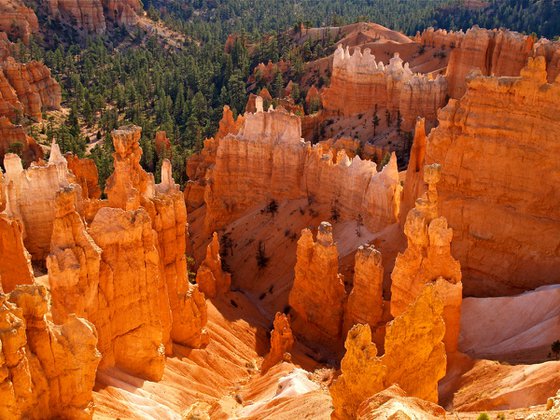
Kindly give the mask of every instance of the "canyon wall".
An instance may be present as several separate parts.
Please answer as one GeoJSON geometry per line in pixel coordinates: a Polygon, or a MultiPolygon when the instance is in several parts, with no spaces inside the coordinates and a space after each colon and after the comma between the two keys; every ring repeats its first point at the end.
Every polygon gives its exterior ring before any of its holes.
{"type": "Polygon", "coordinates": [[[327,111],[347,116],[368,112],[378,107],[387,110],[392,113],[399,111],[403,120],[402,127],[406,130],[412,130],[417,116],[424,117],[432,123],[437,119],[437,110],[445,104],[447,89],[447,83],[445,78],[439,75],[435,79],[430,76],[415,74],[409,69],[408,62],[403,65],[403,61],[397,53],[390,61],[389,65],[385,66],[382,62],[377,63],[375,58],[367,48],[362,52],[358,47],[351,55],[348,47],[344,50],[340,44],[334,55],[333,62],[333,68],[330,85],[322,94],[323,107],[327,111]]]}
{"type": "Polygon", "coordinates": [[[476,77],[468,83],[466,94],[459,100],[453,100],[439,113],[440,125],[427,138],[426,163],[438,162],[442,164],[441,180],[438,185],[440,213],[445,216],[454,232],[452,253],[462,264],[464,290],[467,295],[484,296],[514,294],[558,281],[557,274],[560,268],[560,190],[560,175],[557,165],[560,148],[558,141],[560,105],[557,99],[560,92],[560,82],[547,83],[546,62],[544,56],[529,60],[520,77],[476,77]]]}
{"type": "Polygon", "coordinates": [[[487,76],[519,76],[529,57],[543,56],[546,62],[549,82],[553,82],[560,71],[560,42],[543,39],[537,40],[532,36],[503,29],[482,29],[475,25],[465,32],[461,31],[457,32],[429,28],[416,35],[416,41],[423,45],[442,49],[452,48],[446,72],[449,96],[456,99],[462,97],[466,90],[468,77],[471,72],[477,70],[487,76]]]}
{"type": "Polygon", "coordinates": [[[17,152],[21,156],[24,163],[27,167],[32,162],[43,158],[44,154],[42,149],[33,138],[27,135],[23,126],[12,124],[8,118],[0,116],[0,162],[3,162],[4,156],[8,153],[17,152]]]}
{"type": "Polygon", "coordinates": [[[0,418],[64,418],[91,419],[93,415],[93,404],[92,391],[95,381],[95,375],[100,356],[96,348],[97,338],[95,327],[87,321],[72,315],[64,324],[55,324],[45,318],[48,306],[46,289],[41,286],[30,285],[18,287],[9,294],[0,294],[0,357],[0,418]]]}
{"type": "MultiPolygon", "coordinates": [[[[358,156],[351,160],[342,150],[336,154],[320,145],[313,147],[301,139],[301,120],[296,116],[281,110],[262,111],[262,97],[257,99],[257,113],[246,113],[237,134],[229,133],[223,139],[207,141],[202,154],[194,158],[197,162],[197,171],[191,185],[203,186],[206,209],[206,229],[210,233],[226,225],[247,210],[258,205],[264,206],[271,200],[306,198],[324,206],[337,205],[342,220],[355,220],[362,217],[366,226],[372,230],[378,230],[396,221],[400,202],[400,188],[395,155],[379,174],[374,163],[370,161],[362,161],[358,156]],[[206,163],[201,165],[201,156],[206,163]]],[[[197,199],[197,195],[189,193],[186,197],[191,207],[197,199]]]]}
{"type": "Polygon", "coordinates": [[[33,281],[33,274],[30,255],[25,248],[23,242],[23,227],[19,221],[0,212],[0,289],[7,293],[11,292],[18,284],[31,284],[33,281]]]}
{"type": "Polygon", "coordinates": [[[37,17],[32,9],[28,7],[26,7],[22,0],[2,0],[0,3],[0,32],[6,32],[12,40],[22,39],[24,43],[28,43],[31,35],[37,33],[39,30],[39,26],[37,17]]]}
{"type": "Polygon", "coordinates": [[[16,62],[12,57],[8,57],[4,62],[0,64],[0,109],[3,115],[8,117],[14,119],[18,113],[24,114],[36,120],[41,121],[42,117],[42,110],[48,110],[59,109],[62,97],[60,85],[56,81],[51,75],[50,70],[42,63],[34,61],[25,64],[16,62]]]}
{"type": "MultiPolygon", "coordinates": [[[[34,261],[43,261],[49,252],[55,212],[54,207],[55,197],[58,190],[74,182],[74,177],[67,169],[67,164],[57,144],[53,142],[49,163],[33,164],[27,169],[23,169],[21,160],[17,155],[7,154],[4,159],[4,164],[6,171],[4,178],[6,193],[6,211],[8,215],[17,219],[21,222],[24,228],[24,242],[34,261]]],[[[81,191],[78,195],[78,207],[81,208],[81,191]]]]}
{"type": "Polygon", "coordinates": [[[142,4],[137,0],[47,0],[47,12],[52,18],[72,27],[81,32],[98,34],[102,34],[106,32],[109,21],[127,26],[135,24],[138,20],[138,13],[142,11],[142,4]]]}

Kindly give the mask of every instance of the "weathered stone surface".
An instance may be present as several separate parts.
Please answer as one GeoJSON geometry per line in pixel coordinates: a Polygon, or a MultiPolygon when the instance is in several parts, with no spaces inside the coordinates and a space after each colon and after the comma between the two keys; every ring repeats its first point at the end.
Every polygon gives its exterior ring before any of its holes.
{"type": "Polygon", "coordinates": [[[20,0],[2,0],[0,3],[0,32],[6,32],[12,40],[21,39],[24,43],[28,43],[31,35],[39,31],[39,26],[37,17],[34,11],[28,7],[20,0]]]}
{"type": "MultiPolygon", "coordinates": [[[[8,154],[4,157],[6,194],[6,213],[22,222],[24,229],[24,243],[33,260],[42,261],[49,253],[55,212],[54,207],[55,197],[60,188],[66,187],[75,181],[74,177],[67,169],[67,164],[56,143],[52,144],[49,163],[33,164],[24,171],[20,157],[13,154],[8,154]]],[[[81,192],[78,192],[77,207],[81,209],[81,192]]]]}
{"type": "Polygon", "coordinates": [[[231,285],[231,274],[224,271],[223,272],[221,258],[219,253],[220,249],[220,245],[217,233],[214,233],[212,240],[208,246],[205,259],[199,267],[197,271],[196,280],[200,290],[207,298],[214,298],[228,291],[231,285]]]}
{"type": "Polygon", "coordinates": [[[158,157],[164,157],[171,158],[171,143],[167,136],[165,131],[157,131],[155,141],[155,147],[158,157]]]}
{"type": "Polygon", "coordinates": [[[23,241],[23,227],[19,221],[1,213],[0,214],[0,285],[5,293],[9,293],[19,284],[33,284],[33,272],[31,266],[31,258],[24,246],[23,241]]]}
{"type": "MultiPolygon", "coordinates": [[[[0,161],[3,161],[4,157],[7,153],[17,152],[22,157],[23,163],[27,166],[32,162],[43,158],[44,155],[42,149],[31,136],[26,135],[24,128],[20,125],[13,125],[8,118],[0,116],[0,161]]],[[[0,115],[3,113],[0,109],[0,115]]]]}
{"type": "Polygon", "coordinates": [[[443,305],[434,286],[428,283],[415,301],[403,314],[397,317],[387,325],[385,340],[385,354],[381,357],[377,357],[377,348],[372,342],[371,328],[367,325],[357,324],[349,331],[345,345],[347,351],[341,363],[341,374],[330,388],[335,410],[333,414],[334,418],[347,419],[356,418],[357,412],[362,402],[391,385],[397,384],[410,396],[433,402],[438,400],[438,381],[445,376],[446,368],[446,359],[445,346],[442,341],[445,333],[445,325],[442,317],[443,305]]]}
{"type": "Polygon", "coordinates": [[[408,166],[406,172],[400,215],[400,222],[403,227],[409,211],[413,209],[417,198],[421,197],[425,191],[424,174],[424,169],[426,149],[426,142],[425,119],[419,117],[416,122],[413,141],[408,166]]]}
{"type": "Polygon", "coordinates": [[[137,0],[102,0],[103,9],[104,9],[105,18],[120,25],[124,25],[126,27],[130,27],[134,25],[138,22],[138,14],[144,13],[141,1],[137,0]]]}
{"type": "Polygon", "coordinates": [[[351,55],[349,48],[343,49],[340,43],[333,57],[333,71],[331,79],[331,84],[322,95],[323,106],[326,110],[346,116],[367,112],[376,107],[393,112],[399,111],[403,119],[403,128],[408,130],[413,128],[416,117],[420,116],[435,122],[437,110],[445,104],[447,89],[447,83],[445,78],[439,75],[435,79],[419,74],[413,74],[406,62],[403,67],[403,61],[397,53],[390,61],[389,65],[385,66],[382,62],[377,63],[369,48],[363,50],[363,54],[358,47],[351,55]]]}
{"type": "Polygon", "coordinates": [[[113,143],[115,148],[113,155],[114,161],[114,172],[106,181],[105,192],[107,195],[110,207],[120,208],[124,210],[134,210],[139,208],[141,204],[141,198],[146,200],[154,195],[154,182],[153,175],[145,172],[140,164],[140,160],[142,151],[139,145],[139,141],[141,134],[141,128],[137,126],[124,126],[112,132],[113,143]]]}
{"type": "Polygon", "coordinates": [[[355,418],[358,408],[362,402],[385,388],[387,372],[387,367],[383,362],[382,358],[377,357],[377,347],[372,341],[370,325],[357,324],[349,331],[345,343],[346,353],[341,362],[341,374],[329,389],[333,402],[334,407],[333,418],[344,419],[355,418]]]}
{"type": "Polygon", "coordinates": [[[49,417],[85,419],[92,419],[93,409],[92,391],[95,381],[95,374],[100,358],[96,348],[97,338],[95,328],[88,321],[72,316],[64,325],[56,325],[44,319],[47,309],[46,290],[39,285],[18,286],[10,295],[0,295],[0,340],[2,344],[0,348],[0,394],[2,402],[0,406],[0,415],[4,418],[26,418],[37,419],[49,417]]]}
{"type": "Polygon", "coordinates": [[[204,184],[204,201],[206,205],[205,225],[209,233],[217,230],[236,218],[245,211],[258,205],[266,205],[269,201],[310,197],[315,203],[331,207],[334,201],[338,202],[341,220],[354,220],[361,216],[367,227],[373,230],[379,230],[396,220],[400,202],[400,187],[395,156],[378,174],[375,163],[355,157],[351,161],[344,152],[339,152],[336,157],[332,151],[325,151],[321,145],[313,147],[301,139],[301,121],[298,117],[279,110],[262,111],[262,101],[258,101],[258,111],[253,114],[247,114],[238,134],[229,134],[220,140],[205,143],[205,149],[207,166],[205,171],[198,171],[196,179],[199,185],[204,184]]]}
{"type": "Polygon", "coordinates": [[[46,261],[48,271],[52,303],[51,308],[53,320],[58,323],[65,322],[71,313],[89,320],[102,327],[98,320],[100,262],[102,251],[93,240],[87,231],[84,222],[76,210],[77,192],[75,185],[71,185],[59,191],[56,195],[56,207],[51,240],[50,253],[46,261]]]}
{"type": "Polygon", "coordinates": [[[283,360],[288,360],[292,357],[289,354],[294,343],[294,337],[293,337],[289,319],[286,315],[278,312],[276,313],[271,334],[270,343],[271,344],[269,352],[264,359],[261,368],[261,372],[264,374],[273,366],[283,360]]]}
{"type": "Polygon", "coordinates": [[[99,300],[98,314],[95,322],[99,335],[98,347],[103,355],[102,368],[115,365],[126,371],[150,380],[160,380],[163,373],[165,358],[165,348],[158,295],[161,279],[156,233],[152,229],[151,219],[143,208],[127,211],[117,208],[106,207],[99,210],[90,226],[89,233],[97,245],[102,249],[99,282],[99,294],[104,298],[99,300]]]}
{"type": "Polygon", "coordinates": [[[357,413],[358,420],[375,420],[383,418],[389,419],[424,420],[446,419],[446,412],[441,406],[415,397],[410,397],[397,385],[393,385],[388,388],[378,393],[364,401],[359,407],[357,413]]]}
{"type": "MultiPolygon", "coordinates": [[[[42,111],[46,110],[59,109],[62,97],[61,92],[61,87],[51,75],[50,70],[42,63],[34,61],[25,64],[16,62],[12,57],[8,57],[1,65],[4,76],[17,96],[18,100],[22,105],[23,112],[27,115],[39,121],[42,119],[42,111]]],[[[5,89],[0,98],[4,96],[5,89]]],[[[0,86],[2,81],[0,76],[0,86]]],[[[16,108],[19,108],[16,103],[16,108]]]]}
{"type": "Polygon", "coordinates": [[[420,294],[426,283],[434,282],[437,291],[441,293],[440,297],[444,303],[445,309],[444,315],[447,329],[445,343],[448,351],[456,351],[460,326],[460,310],[462,295],[461,270],[460,263],[451,256],[451,243],[453,231],[448,228],[446,219],[438,216],[438,198],[436,186],[440,179],[441,173],[441,167],[435,164],[424,168],[424,179],[428,186],[427,192],[420,198],[416,202],[415,208],[408,213],[404,227],[404,231],[408,241],[408,246],[404,253],[398,255],[391,276],[392,280],[391,293],[391,314],[395,317],[403,313],[407,308],[420,294]]]}
{"type": "Polygon", "coordinates": [[[353,287],[348,299],[344,319],[344,332],[349,331],[352,326],[356,324],[368,324],[373,328],[381,321],[383,313],[383,269],[381,253],[372,245],[359,247],[355,257],[353,287]]]}
{"type": "Polygon", "coordinates": [[[326,222],[322,222],[317,232],[317,241],[313,240],[313,235],[309,229],[304,229],[298,242],[297,251],[297,262],[295,268],[295,278],[289,297],[289,304],[292,309],[293,320],[292,325],[296,335],[311,344],[323,346],[332,351],[337,351],[342,335],[342,326],[346,293],[342,277],[338,272],[338,251],[332,236],[332,226],[326,222]]]}
{"type": "Polygon", "coordinates": [[[560,181],[556,157],[560,153],[558,125],[560,82],[548,84],[545,59],[538,57],[530,60],[519,77],[476,77],[469,82],[465,95],[458,101],[453,100],[440,112],[440,126],[431,132],[427,142],[426,163],[442,163],[441,181],[438,186],[440,211],[447,219],[454,232],[453,253],[461,262],[465,294],[481,296],[512,294],[556,282],[560,263],[557,251],[560,245],[560,181]]]}
{"type": "Polygon", "coordinates": [[[77,30],[89,33],[102,34],[106,31],[106,23],[101,0],[47,0],[47,6],[49,14],[55,19],[60,21],[65,24],[74,28],[77,30]]]}
{"type": "Polygon", "coordinates": [[[99,199],[101,195],[98,178],[98,169],[93,160],[88,158],[81,158],[69,152],[66,152],[65,157],[68,163],[68,169],[75,175],[77,183],[79,184],[82,190],[82,195],[84,199],[99,199]]]}

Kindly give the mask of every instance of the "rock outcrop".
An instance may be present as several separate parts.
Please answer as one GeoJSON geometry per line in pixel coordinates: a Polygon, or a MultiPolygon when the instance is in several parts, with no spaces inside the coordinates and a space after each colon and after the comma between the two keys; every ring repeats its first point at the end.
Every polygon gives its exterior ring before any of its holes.
{"type": "Polygon", "coordinates": [[[294,343],[294,337],[293,337],[289,319],[286,315],[278,312],[276,313],[271,334],[270,343],[270,350],[264,359],[261,368],[261,372],[264,374],[273,366],[283,360],[291,360],[290,352],[294,343]]]}
{"type": "Polygon", "coordinates": [[[99,336],[98,348],[103,355],[102,367],[116,366],[135,375],[154,381],[160,380],[163,374],[165,359],[165,337],[169,338],[170,330],[164,331],[161,318],[168,321],[170,313],[161,312],[158,298],[162,279],[160,273],[157,237],[152,229],[150,217],[144,209],[126,211],[119,208],[106,207],[99,210],[90,226],[89,233],[96,244],[102,249],[99,282],[99,295],[104,297],[99,302],[95,323],[99,336]]]}
{"type": "Polygon", "coordinates": [[[446,412],[441,406],[415,397],[410,397],[397,385],[393,385],[388,388],[378,393],[364,401],[359,407],[357,413],[358,420],[375,420],[383,418],[390,419],[433,420],[446,418],[446,412]]]}
{"type": "Polygon", "coordinates": [[[381,357],[377,357],[377,348],[372,342],[371,328],[367,325],[357,324],[349,331],[345,345],[347,351],[341,363],[341,374],[330,388],[334,409],[333,417],[344,419],[355,418],[362,402],[391,385],[398,384],[408,395],[432,402],[438,402],[438,382],[446,373],[446,358],[445,347],[442,341],[445,333],[445,325],[442,317],[443,305],[434,286],[428,284],[412,305],[402,314],[388,324],[385,340],[385,354],[381,357]]]}
{"type": "Polygon", "coordinates": [[[3,76],[0,75],[0,109],[7,108],[13,110],[4,115],[13,118],[18,109],[23,111],[24,114],[39,121],[42,119],[42,111],[46,110],[59,109],[62,97],[61,92],[61,87],[51,75],[50,70],[42,63],[34,61],[25,64],[16,62],[12,57],[8,57],[0,66],[0,72],[3,76]],[[17,96],[17,100],[20,104],[14,101],[13,92],[17,96]],[[8,82],[9,86],[7,88],[3,77],[8,82]],[[1,103],[5,101],[9,102],[8,105],[1,103]],[[6,93],[11,89],[11,93],[6,93]]]}
{"type": "MultiPolygon", "coordinates": [[[[208,233],[216,231],[246,211],[258,205],[263,206],[273,199],[279,201],[287,199],[309,198],[319,205],[331,207],[336,200],[339,204],[338,210],[342,220],[355,220],[361,216],[369,229],[378,230],[396,221],[400,202],[400,188],[395,155],[379,174],[374,163],[355,157],[351,161],[343,151],[336,154],[329,150],[325,151],[321,145],[313,147],[301,139],[301,119],[278,109],[263,112],[261,98],[257,103],[257,113],[245,114],[243,123],[237,134],[230,133],[220,140],[207,141],[202,155],[206,164],[202,166],[200,157],[194,158],[199,162],[197,174],[193,181],[199,185],[204,184],[204,202],[206,206],[205,224],[208,233]]],[[[193,203],[189,193],[187,197],[191,207],[193,203]]],[[[196,193],[194,201],[200,197],[196,193]]]]}
{"type": "Polygon", "coordinates": [[[560,179],[557,169],[558,142],[560,105],[557,99],[560,92],[560,82],[547,83],[546,62],[544,56],[529,60],[520,77],[476,77],[469,82],[466,93],[460,101],[453,100],[439,113],[440,125],[427,138],[426,163],[442,163],[441,181],[438,185],[440,210],[454,232],[452,254],[461,262],[464,286],[466,295],[484,296],[512,294],[556,282],[560,263],[558,252],[560,244],[560,179]]]}
{"type": "Polygon", "coordinates": [[[142,12],[142,6],[140,0],[47,0],[46,5],[47,11],[51,17],[83,33],[101,34],[105,33],[110,22],[128,27],[138,23],[138,13],[142,12]]]}
{"type": "Polygon", "coordinates": [[[292,326],[295,334],[309,344],[323,346],[336,353],[342,336],[342,331],[344,311],[344,304],[347,297],[342,276],[338,273],[338,251],[332,236],[332,226],[326,222],[322,222],[318,229],[317,242],[313,240],[313,235],[309,229],[303,230],[297,246],[297,262],[295,268],[295,279],[289,295],[289,304],[292,310],[292,326]]]}
{"type": "MultiPolygon", "coordinates": [[[[26,134],[24,128],[20,125],[13,125],[8,118],[0,116],[0,161],[3,161],[4,157],[7,153],[17,153],[22,159],[25,166],[29,166],[31,162],[36,161],[43,158],[44,155],[41,147],[36,142],[34,139],[26,134]]],[[[2,111],[0,109],[0,115],[2,115],[2,111]]]]}
{"type": "Polygon", "coordinates": [[[31,264],[31,258],[24,246],[23,241],[23,227],[19,221],[10,217],[5,214],[0,213],[0,289],[7,293],[11,292],[18,284],[32,284],[34,279],[31,264]]]}
{"type": "MultiPolygon", "coordinates": [[[[67,164],[57,144],[53,142],[49,163],[33,164],[27,169],[23,169],[21,160],[17,155],[7,154],[4,159],[5,172],[6,198],[7,202],[6,211],[8,215],[17,219],[21,222],[24,228],[24,243],[33,260],[42,261],[49,253],[51,241],[51,237],[55,215],[54,205],[56,192],[74,182],[74,177],[67,169],[67,164]]],[[[78,195],[78,208],[81,208],[81,191],[78,195]]]]}
{"type": "Polygon", "coordinates": [[[103,34],[106,30],[106,23],[101,0],[47,0],[47,6],[49,15],[53,18],[82,32],[97,34],[103,34]]]}
{"type": "Polygon", "coordinates": [[[428,186],[428,190],[421,198],[417,199],[415,207],[407,215],[404,230],[408,243],[406,250],[397,256],[392,274],[391,299],[391,315],[396,317],[405,312],[411,303],[415,301],[422,291],[427,283],[433,283],[444,304],[444,315],[446,326],[446,336],[445,341],[447,351],[451,352],[457,349],[460,326],[460,314],[462,295],[461,270],[460,263],[451,256],[451,243],[453,231],[448,228],[446,219],[438,216],[438,197],[436,185],[440,180],[441,172],[441,167],[436,164],[424,168],[424,179],[428,186]]]}
{"type": "Polygon", "coordinates": [[[26,44],[28,43],[31,35],[39,31],[39,26],[37,17],[34,11],[28,7],[20,0],[4,0],[0,2],[0,32],[5,32],[13,40],[21,39],[26,44]]]}
{"type": "Polygon", "coordinates": [[[99,199],[101,196],[101,191],[99,186],[98,173],[97,167],[92,159],[86,158],[81,158],[68,152],[64,155],[68,164],[68,169],[76,176],[76,181],[80,186],[82,190],[82,195],[84,199],[99,199]]]}
{"type": "Polygon", "coordinates": [[[231,275],[223,270],[221,258],[219,253],[220,249],[220,245],[217,233],[214,233],[212,240],[208,246],[205,259],[199,267],[196,276],[196,282],[200,290],[207,298],[215,298],[229,291],[231,284],[231,275]]]}
{"type": "Polygon", "coordinates": [[[356,253],[354,270],[353,287],[347,302],[344,319],[344,332],[347,332],[354,324],[368,324],[373,328],[382,320],[383,310],[383,275],[384,271],[383,267],[381,253],[372,245],[367,246],[360,246],[356,253]]]}
{"type": "Polygon", "coordinates": [[[0,339],[2,344],[0,351],[0,418],[65,418],[88,419],[92,418],[93,412],[92,392],[95,381],[95,374],[100,357],[96,348],[97,338],[95,329],[91,323],[73,315],[61,326],[46,320],[47,304],[46,290],[40,286],[31,285],[18,287],[8,295],[0,294],[0,339]]]}
{"type": "Polygon", "coordinates": [[[98,322],[99,290],[99,282],[101,258],[102,251],[89,234],[81,217],[76,209],[77,197],[77,192],[76,186],[72,184],[56,193],[55,215],[49,255],[46,261],[48,271],[52,303],[51,308],[53,320],[58,323],[64,322],[72,313],[89,320],[102,327],[98,322]]]}
{"type": "Polygon", "coordinates": [[[403,64],[397,52],[387,67],[381,62],[377,63],[370,50],[366,48],[363,52],[357,47],[351,55],[348,47],[344,50],[340,44],[334,55],[331,84],[324,92],[322,96],[323,106],[325,110],[347,116],[367,112],[377,107],[393,113],[400,112],[403,119],[403,129],[408,130],[412,129],[418,116],[424,117],[430,121],[435,121],[437,117],[437,110],[445,104],[447,91],[447,83],[445,78],[439,75],[434,79],[428,76],[413,73],[409,68],[408,63],[403,64]]]}

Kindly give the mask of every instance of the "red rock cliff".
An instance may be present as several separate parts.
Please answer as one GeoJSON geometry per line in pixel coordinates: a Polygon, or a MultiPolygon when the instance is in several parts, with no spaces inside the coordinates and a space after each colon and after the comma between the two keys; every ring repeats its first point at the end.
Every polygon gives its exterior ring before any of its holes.
{"type": "Polygon", "coordinates": [[[32,9],[25,6],[22,0],[0,0],[0,32],[6,32],[12,40],[22,39],[24,43],[28,42],[31,35],[39,31],[39,26],[37,17],[32,9]]]}
{"type": "Polygon", "coordinates": [[[560,92],[560,82],[547,83],[546,62],[544,56],[529,60],[520,77],[477,77],[469,82],[465,95],[459,101],[453,100],[440,112],[440,126],[431,133],[427,140],[426,163],[438,162],[442,164],[441,181],[438,185],[440,210],[454,232],[452,251],[462,265],[464,289],[467,295],[496,295],[511,294],[555,282],[560,265],[557,251],[560,245],[560,181],[557,166],[560,105],[557,99],[560,92]]]}

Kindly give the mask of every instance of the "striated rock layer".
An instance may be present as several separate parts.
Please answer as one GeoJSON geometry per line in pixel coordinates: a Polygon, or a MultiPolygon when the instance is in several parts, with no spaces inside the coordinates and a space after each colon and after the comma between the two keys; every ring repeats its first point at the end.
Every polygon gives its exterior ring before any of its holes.
{"type": "Polygon", "coordinates": [[[0,2],[0,32],[6,32],[13,41],[20,39],[27,44],[32,34],[39,32],[39,26],[37,17],[34,11],[30,8],[25,6],[24,2],[21,0],[4,0],[0,2]]]}
{"type": "MultiPolygon", "coordinates": [[[[67,169],[67,164],[57,144],[53,143],[48,163],[34,164],[24,171],[20,157],[13,154],[7,154],[4,159],[4,165],[6,169],[5,179],[6,197],[7,204],[6,213],[20,221],[24,228],[24,242],[34,261],[43,261],[49,252],[54,219],[55,217],[54,205],[56,193],[62,188],[74,182],[74,177],[67,169]]],[[[78,192],[77,205],[81,209],[81,192],[78,192]]]]}
{"type": "Polygon", "coordinates": [[[440,112],[440,126],[431,133],[427,142],[426,163],[438,162],[442,164],[441,180],[438,185],[440,210],[454,232],[452,252],[461,261],[465,294],[482,296],[512,294],[556,282],[560,263],[558,252],[560,245],[560,178],[556,157],[560,153],[558,116],[560,112],[560,82],[547,83],[546,62],[542,56],[530,60],[519,77],[477,77],[470,81],[464,97],[460,100],[453,100],[440,112]]]}
{"type": "Polygon", "coordinates": [[[98,179],[98,171],[97,167],[92,159],[85,158],[81,158],[68,152],[64,155],[68,164],[68,169],[75,175],[76,179],[82,190],[83,199],[99,199],[101,195],[98,179]]]}
{"type": "MultiPolygon", "coordinates": [[[[43,158],[44,155],[42,149],[31,136],[26,135],[24,128],[20,125],[13,125],[7,117],[0,117],[0,162],[2,162],[7,153],[17,153],[22,159],[26,167],[32,162],[43,158]]],[[[2,114],[1,109],[0,114],[2,114]]]]}
{"type": "Polygon", "coordinates": [[[408,213],[404,226],[404,231],[408,242],[406,250],[397,256],[391,277],[392,281],[391,290],[391,315],[395,317],[406,311],[409,306],[420,294],[427,283],[433,283],[437,292],[444,303],[444,315],[446,330],[445,344],[448,352],[456,351],[458,343],[462,295],[461,268],[459,263],[451,254],[451,243],[453,232],[447,225],[447,220],[443,217],[438,217],[438,196],[436,186],[440,179],[441,173],[441,168],[437,163],[423,168],[424,179],[428,186],[427,191],[423,196],[416,200],[415,207],[408,213]]]}
{"type": "Polygon", "coordinates": [[[385,340],[385,354],[381,357],[377,357],[377,347],[372,341],[371,329],[368,325],[357,324],[349,331],[345,344],[347,352],[341,362],[341,374],[329,389],[333,400],[335,418],[346,419],[356,418],[356,414],[362,402],[391,385],[398,384],[408,395],[437,403],[438,395],[438,381],[445,376],[446,368],[446,358],[445,347],[442,341],[445,333],[445,325],[442,317],[443,305],[434,286],[428,284],[412,305],[401,315],[388,324],[385,340]]]}
{"type": "Polygon", "coordinates": [[[50,70],[42,63],[34,61],[25,64],[16,62],[12,57],[8,57],[6,61],[0,64],[0,73],[4,73],[0,77],[0,109],[8,109],[5,115],[11,118],[15,117],[17,110],[23,110],[24,114],[39,121],[42,119],[42,111],[46,110],[59,109],[62,97],[61,92],[61,87],[51,75],[50,70]],[[17,98],[16,102],[13,96],[14,92],[17,98]],[[7,81],[10,86],[5,86],[7,81]],[[8,101],[8,105],[2,103],[8,101]],[[11,90],[11,94],[7,92],[11,90]]]}
{"type": "Polygon", "coordinates": [[[445,78],[439,75],[434,79],[428,76],[412,73],[407,62],[404,65],[397,52],[387,67],[381,62],[377,63],[374,57],[367,48],[362,53],[359,48],[355,49],[352,55],[340,45],[334,54],[331,84],[324,92],[322,96],[323,105],[325,110],[349,116],[367,112],[377,107],[393,112],[399,111],[403,119],[403,129],[408,130],[413,128],[416,117],[421,116],[434,123],[437,117],[437,110],[445,104],[447,89],[447,83],[445,78]]]}
{"type": "Polygon", "coordinates": [[[328,222],[324,222],[319,226],[316,243],[313,239],[313,235],[309,229],[304,229],[298,242],[297,253],[297,262],[295,268],[295,278],[289,297],[289,302],[293,315],[292,325],[296,334],[304,338],[306,342],[323,346],[332,351],[337,351],[342,333],[342,329],[346,294],[342,276],[338,272],[338,252],[332,236],[332,227],[328,222]]]}
{"type": "Polygon", "coordinates": [[[8,295],[0,294],[0,402],[0,418],[62,418],[91,419],[93,414],[92,390],[95,380],[95,374],[100,357],[96,348],[97,338],[95,327],[87,321],[72,315],[64,324],[58,325],[46,320],[47,306],[46,290],[40,286],[19,286],[8,295]]]}
{"type": "Polygon", "coordinates": [[[270,343],[271,344],[270,351],[264,359],[261,368],[261,372],[265,373],[273,366],[283,360],[289,360],[290,358],[289,351],[291,350],[294,343],[294,337],[293,337],[289,319],[285,314],[280,313],[276,313],[271,334],[270,343]]]}
{"type": "MultiPolygon", "coordinates": [[[[395,155],[379,174],[375,164],[356,157],[351,161],[343,150],[335,156],[331,150],[325,151],[321,145],[313,147],[301,139],[301,121],[298,117],[279,110],[262,111],[262,98],[257,98],[257,113],[245,114],[243,123],[237,134],[229,133],[224,138],[206,143],[202,154],[205,164],[199,163],[195,183],[204,186],[204,202],[206,206],[205,226],[209,234],[228,224],[245,211],[258,205],[264,206],[272,200],[307,198],[320,205],[329,206],[338,203],[338,211],[343,220],[363,218],[365,225],[372,230],[378,230],[396,221],[400,200],[400,188],[395,155]]],[[[190,192],[187,197],[192,207],[193,203],[190,192]]]]}
{"type": "Polygon", "coordinates": [[[23,241],[23,227],[19,221],[4,214],[0,213],[0,289],[7,293],[11,292],[18,284],[33,284],[33,272],[31,266],[31,258],[24,246],[23,241]]]}

